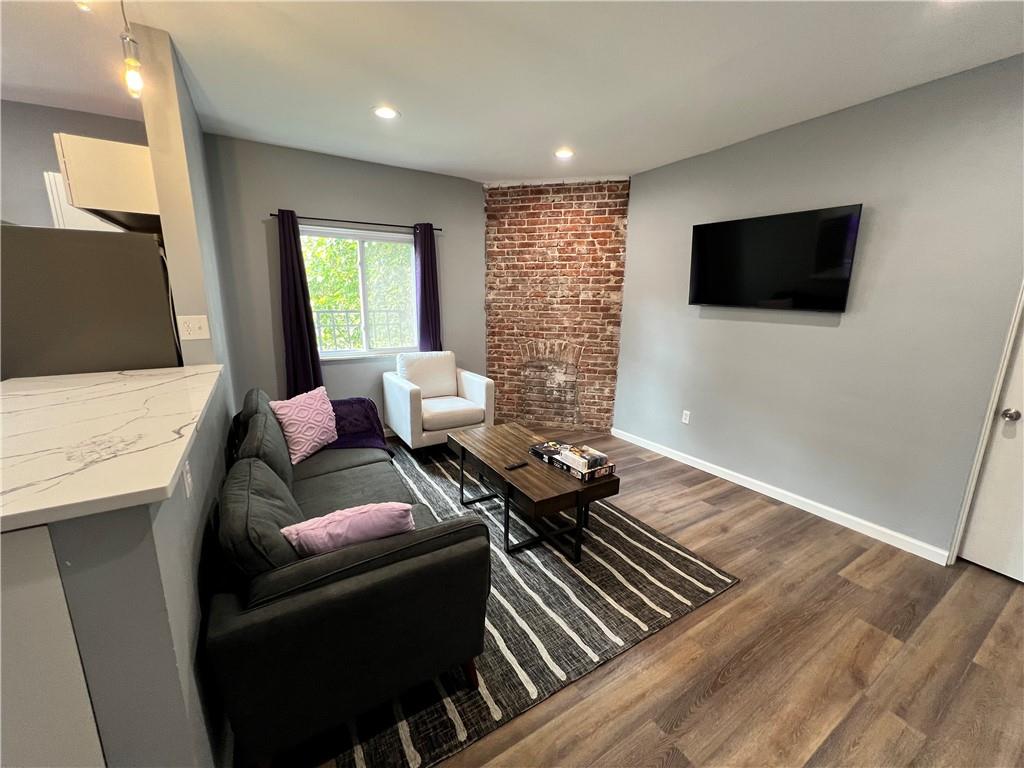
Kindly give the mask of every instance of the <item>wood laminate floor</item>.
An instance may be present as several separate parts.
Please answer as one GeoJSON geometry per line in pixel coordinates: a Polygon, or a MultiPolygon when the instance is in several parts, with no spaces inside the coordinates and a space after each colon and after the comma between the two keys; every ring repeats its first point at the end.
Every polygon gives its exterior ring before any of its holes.
{"type": "Polygon", "coordinates": [[[611,501],[743,579],[739,585],[571,685],[444,763],[445,768],[480,766],[944,766],[987,768],[1021,765],[1024,760],[1024,585],[963,561],[948,569],[613,437],[545,431],[554,438],[585,441],[614,457],[622,480],[621,493],[611,501]]]}

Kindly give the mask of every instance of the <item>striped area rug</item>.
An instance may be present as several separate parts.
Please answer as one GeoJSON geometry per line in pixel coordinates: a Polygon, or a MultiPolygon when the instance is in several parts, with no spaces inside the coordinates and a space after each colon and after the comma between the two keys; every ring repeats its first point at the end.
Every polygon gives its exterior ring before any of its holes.
{"type": "MultiPolygon", "coordinates": [[[[403,695],[402,699],[349,723],[350,747],[335,759],[342,768],[428,767],[459,751],[559,690],[732,586],[738,580],[612,505],[600,502],[591,506],[590,529],[586,534],[582,562],[576,566],[545,544],[509,556],[502,550],[501,501],[496,499],[464,508],[458,501],[458,461],[443,447],[414,454],[398,446],[395,464],[414,493],[440,520],[470,514],[479,514],[491,530],[492,584],[485,627],[485,651],[477,660],[479,690],[469,691],[458,669],[403,695]]],[[[531,535],[527,527],[513,516],[512,543],[531,535]]],[[[480,486],[467,472],[467,495],[476,495],[480,486]]]]}

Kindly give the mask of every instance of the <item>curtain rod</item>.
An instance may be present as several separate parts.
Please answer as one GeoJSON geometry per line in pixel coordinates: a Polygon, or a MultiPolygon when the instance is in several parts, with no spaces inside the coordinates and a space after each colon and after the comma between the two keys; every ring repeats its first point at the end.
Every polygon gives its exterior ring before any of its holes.
{"type": "MultiPolygon", "coordinates": [[[[370,226],[414,229],[414,225],[403,225],[364,221],[317,217],[301,216],[297,215],[296,219],[303,219],[309,221],[323,221],[337,223],[354,224],[370,226]]],[[[439,227],[433,227],[433,231],[440,232],[444,230],[439,227]]],[[[270,213],[270,217],[277,217],[278,213],[270,213]]]]}

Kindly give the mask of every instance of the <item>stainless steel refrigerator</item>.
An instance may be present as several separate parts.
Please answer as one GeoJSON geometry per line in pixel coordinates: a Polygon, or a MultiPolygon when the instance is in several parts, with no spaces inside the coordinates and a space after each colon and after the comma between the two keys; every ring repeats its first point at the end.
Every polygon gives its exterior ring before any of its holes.
{"type": "Polygon", "coordinates": [[[181,366],[181,356],[164,256],[158,237],[150,234],[30,227],[3,225],[0,240],[0,378],[181,366]]]}

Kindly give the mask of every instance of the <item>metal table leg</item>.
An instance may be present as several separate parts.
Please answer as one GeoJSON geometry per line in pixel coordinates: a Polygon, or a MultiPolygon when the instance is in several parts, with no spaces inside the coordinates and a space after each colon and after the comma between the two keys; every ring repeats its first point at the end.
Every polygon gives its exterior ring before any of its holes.
{"type": "Polygon", "coordinates": [[[584,528],[587,522],[589,511],[589,505],[582,502],[577,498],[576,519],[573,529],[572,542],[572,562],[579,563],[581,559],[584,534],[584,528]]]}
{"type": "Polygon", "coordinates": [[[466,499],[464,494],[465,478],[465,470],[466,448],[460,446],[459,467],[459,493],[460,503],[465,506],[468,506],[478,502],[489,500],[497,497],[498,493],[483,494],[472,499],[466,499]]]}
{"type": "Polygon", "coordinates": [[[511,494],[507,482],[506,485],[503,509],[503,539],[504,549],[507,554],[512,551],[510,548],[510,500],[511,494]]]}
{"type": "Polygon", "coordinates": [[[513,545],[509,545],[510,507],[511,487],[506,487],[503,521],[504,549],[509,554],[546,542],[574,563],[581,561],[584,532],[589,506],[578,499],[575,511],[576,515],[573,523],[559,528],[549,530],[543,527],[543,524],[535,525],[526,517],[523,521],[537,534],[513,545]],[[556,537],[564,534],[569,536],[570,542],[568,547],[556,537]]]}

